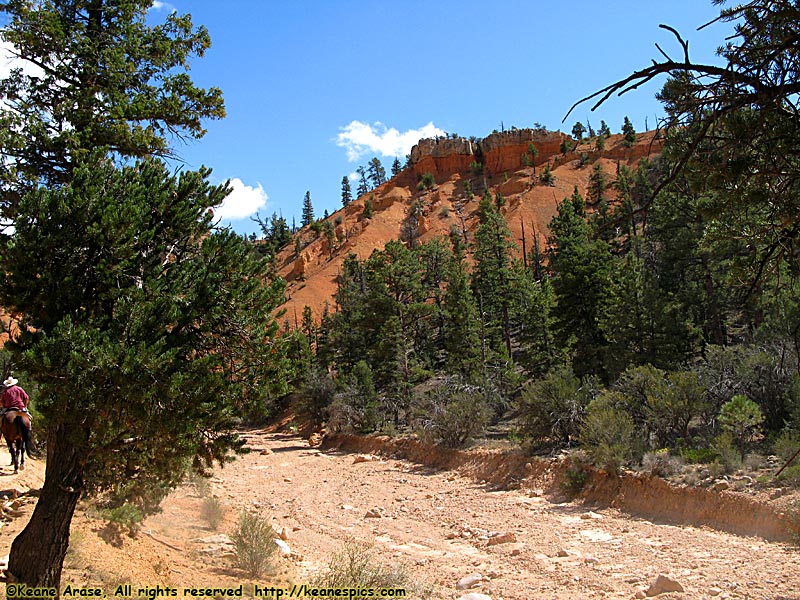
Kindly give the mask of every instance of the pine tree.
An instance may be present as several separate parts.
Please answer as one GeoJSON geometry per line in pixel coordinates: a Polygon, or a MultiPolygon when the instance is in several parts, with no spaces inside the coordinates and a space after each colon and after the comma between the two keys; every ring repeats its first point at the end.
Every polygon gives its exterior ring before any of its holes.
{"type": "Polygon", "coordinates": [[[306,191],[303,202],[302,210],[301,227],[307,226],[311,224],[315,221],[313,205],[311,200],[310,191],[306,191]]]}
{"type": "Polygon", "coordinates": [[[604,171],[600,162],[595,163],[591,174],[589,178],[589,184],[587,192],[587,199],[589,204],[596,205],[606,200],[606,189],[608,182],[604,171]]]}
{"type": "Polygon", "coordinates": [[[580,122],[576,122],[572,129],[572,136],[579,141],[583,140],[583,135],[586,131],[586,127],[580,122]]]}
{"type": "Polygon", "coordinates": [[[610,280],[611,256],[608,245],[604,241],[594,239],[586,218],[584,201],[576,186],[572,196],[559,204],[558,213],[549,223],[551,248],[549,267],[552,274],[552,282],[558,308],[554,330],[559,349],[573,352],[573,369],[580,376],[587,374],[604,375],[604,357],[607,341],[599,323],[610,280]]]}
{"type": "Polygon", "coordinates": [[[531,143],[528,144],[528,153],[530,164],[533,168],[534,176],[536,171],[535,167],[536,163],[539,153],[539,151],[535,144],[531,143]]]}
{"type": "Polygon", "coordinates": [[[626,146],[631,146],[635,143],[636,139],[636,132],[631,122],[627,116],[625,116],[622,128],[623,139],[626,146]]]}
{"type": "MultiPolygon", "coordinates": [[[[2,36],[19,58],[40,66],[42,76],[33,78],[15,70],[0,85],[3,109],[0,115],[0,194],[3,216],[14,224],[15,234],[1,242],[4,303],[22,308],[32,329],[6,347],[18,353],[19,365],[39,384],[42,396],[39,408],[47,416],[48,471],[32,520],[12,544],[8,571],[31,587],[58,587],[72,513],[79,496],[116,485],[116,496],[166,489],[181,475],[187,454],[203,461],[220,457],[236,442],[225,430],[233,410],[226,363],[217,370],[213,363],[249,345],[250,317],[242,318],[235,343],[219,352],[204,327],[209,324],[224,333],[228,324],[220,321],[222,312],[235,319],[255,305],[267,315],[273,303],[254,289],[265,273],[252,265],[253,254],[238,236],[210,232],[207,210],[221,201],[226,192],[203,183],[206,174],[185,174],[176,182],[154,161],[116,173],[109,159],[171,156],[173,139],[200,138],[205,132],[200,120],[225,116],[220,90],[197,88],[186,74],[193,56],[201,56],[211,44],[206,29],[193,27],[190,17],[171,13],[162,25],[150,25],[151,0],[76,0],[71,2],[10,0],[0,6],[6,16],[2,36]],[[220,311],[225,287],[245,302],[239,309],[220,311]],[[203,409],[205,394],[218,394],[216,414],[203,409]],[[194,298],[204,281],[212,286],[205,296],[194,298]],[[160,423],[161,407],[171,406],[160,423]],[[177,443],[165,447],[159,436],[177,443]],[[151,454],[157,444],[164,451],[151,454]]],[[[278,352],[263,366],[280,364],[278,352]]],[[[275,372],[275,384],[280,387],[286,380],[275,372]]],[[[260,342],[270,337],[262,328],[260,342]]]]}
{"type": "Polygon", "coordinates": [[[270,314],[283,298],[283,281],[267,284],[269,264],[255,259],[247,244],[233,232],[214,229],[210,208],[220,203],[229,190],[207,184],[208,171],[173,176],[161,162],[151,160],[119,170],[98,152],[73,170],[71,184],[27,194],[17,205],[13,243],[2,244],[0,258],[4,267],[0,303],[16,306],[22,316],[21,335],[8,345],[18,365],[39,386],[38,410],[45,416],[48,454],[46,478],[31,520],[12,545],[8,568],[18,580],[32,586],[58,587],[73,513],[79,498],[105,492],[118,501],[139,502],[139,509],[152,510],[169,488],[180,482],[189,463],[206,469],[242,445],[231,432],[237,413],[257,408],[262,398],[285,393],[288,367],[282,363],[282,342],[273,340],[277,327],[270,314]]]}
{"type": "Polygon", "coordinates": [[[359,181],[357,191],[357,196],[360,197],[368,193],[370,190],[368,183],[367,174],[366,170],[363,166],[359,166],[356,170],[359,176],[359,181]]]}
{"type": "Polygon", "coordinates": [[[352,200],[352,194],[349,177],[345,175],[342,179],[341,190],[341,196],[342,206],[347,207],[352,200]]]}
{"type": "Polygon", "coordinates": [[[398,157],[395,157],[395,158],[392,164],[391,171],[392,177],[395,177],[401,173],[403,168],[401,163],[398,157]]]}
{"type": "Polygon", "coordinates": [[[514,330],[514,340],[519,348],[514,359],[530,376],[540,376],[545,374],[553,365],[557,356],[553,335],[553,326],[555,314],[555,298],[550,280],[546,277],[537,279],[535,271],[523,268],[518,262],[514,267],[514,286],[509,291],[513,299],[511,315],[512,326],[514,330]]]}
{"type": "Polygon", "coordinates": [[[488,189],[479,205],[479,224],[475,234],[474,253],[476,263],[472,281],[473,292],[482,308],[482,318],[487,325],[487,333],[496,350],[500,350],[499,344],[503,345],[508,357],[512,356],[510,312],[511,304],[508,291],[513,278],[511,267],[511,251],[515,246],[511,238],[511,232],[500,210],[504,200],[499,193],[493,202],[488,189]]]}
{"type": "Polygon", "coordinates": [[[372,188],[376,188],[386,182],[386,175],[385,170],[380,161],[377,157],[373,157],[369,164],[367,175],[372,184],[372,188]]]}

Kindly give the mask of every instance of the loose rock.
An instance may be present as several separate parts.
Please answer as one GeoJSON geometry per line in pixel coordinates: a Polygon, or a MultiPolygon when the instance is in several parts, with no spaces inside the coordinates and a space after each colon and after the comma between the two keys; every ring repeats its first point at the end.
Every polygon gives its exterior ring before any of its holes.
{"type": "Polygon", "coordinates": [[[663,593],[672,592],[684,592],[684,588],[679,582],[664,575],[659,575],[653,583],[651,584],[646,593],[646,597],[652,597],[663,593]]]}
{"type": "Polygon", "coordinates": [[[506,532],[508,533],[501,534],[491,537],[487,541],[487,545],[491,546],[496,545],[507,543],[513,543],[517,541],[514,532],[506,532]]]}
{"type": "Polygon", "coordinates": [[[459,590],[469,589],[476,586],[480,583],[486,579],[482,574],[475,573],[464,577],[459,580],[456,586],[459,590]]]}
{"type": "Polygon", "coordinates": [[[290,556],[292,554],[289,545],[284,541],[280,539],[273,539],[274,542],[278,547],[282,555],[286,556],[290,556]]]}

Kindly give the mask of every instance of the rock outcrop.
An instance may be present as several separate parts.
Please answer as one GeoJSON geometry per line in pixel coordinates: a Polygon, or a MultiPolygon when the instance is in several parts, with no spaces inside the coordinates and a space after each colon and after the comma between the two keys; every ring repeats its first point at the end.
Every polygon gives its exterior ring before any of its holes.
{"type": "Polygon", "coordinates": [[[423,139],[412,148],[410,155],[410,163],[417,178],[426,173],[431,173],[438,179],[456,172],[469,170],[473,162],[480,162],[480,147],[477,141],[457,137],[449,138],[423,139]]]}

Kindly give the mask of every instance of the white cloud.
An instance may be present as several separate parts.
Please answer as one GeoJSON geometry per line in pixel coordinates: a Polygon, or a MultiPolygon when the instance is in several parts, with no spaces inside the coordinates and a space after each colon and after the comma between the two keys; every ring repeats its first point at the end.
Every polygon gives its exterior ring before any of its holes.
{"type": "Polygon", "coordinates": [[[346,149],[349,162],[354,162],[366,154],[380,154],[384,156],[391,156],[402,157],[408,154],[412,148],[420,139],[446,135],[446,132],[438,128],[431,122],[421,128],[400,132],[394,128],[388,128],[378,121],[372,125],[354,120],[348,125],[342,128],[336,139],[337,145],[346,149]]]}
{"type": "Polygon", "coordinates": [[[230,180],[231,193],[223,200],[222,204],[214,209],[215,217],[222,220],[232,220],[243,219],[254,215],[266,206],[268,197],[260,183],[255,187],[247,186],[239,178],[234,178],[230,180]]]}
{"type": "Polygon", "coordinates": [[[166,10],[172,13],[176,12],[175,7],[169,3],[158,0],[154,0],[150,9],[158,11],[162,10],[166,10]]]}
{"type": "Polygon", "coordinates": [[[41,68],[28,61],[19,58],[15,56],[13,44],[4,40],[0,40],[0,79],[5,79],[9,77],[13,69],[21,68],[24,74],[33,77],[41,78],[45,75],[41,68]]]}

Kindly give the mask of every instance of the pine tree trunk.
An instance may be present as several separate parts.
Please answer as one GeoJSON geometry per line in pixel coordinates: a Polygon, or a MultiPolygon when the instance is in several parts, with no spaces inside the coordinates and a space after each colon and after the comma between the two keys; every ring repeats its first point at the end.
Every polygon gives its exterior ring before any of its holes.
{"type": "Polygon", "coordinates": [[[75,444],[62,425],[52,428],[48,433],[48,451],[45,479],[38,502],[27,526],[13,541],[10,552],[8,570],[10,578],[33,587],[53,587],[59,590],[63,562],[69,543],[70,524],[83,486],[83,470],[85,445],[75,444]]]}

